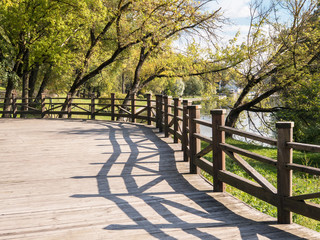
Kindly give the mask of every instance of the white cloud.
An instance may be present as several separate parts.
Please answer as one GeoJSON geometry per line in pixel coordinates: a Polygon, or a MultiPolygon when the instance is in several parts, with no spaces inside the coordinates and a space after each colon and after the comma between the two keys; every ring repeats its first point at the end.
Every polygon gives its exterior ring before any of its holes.
{"type": "MultiPolygon", "coordinates": [[[[253,0],[216,0],[218,1],[213,1],[207,6],[208,10],[217,10],[220,6],[224,16],[230,20],[230,23],[223,26],[221,30],[217,33],[220,38],[220,44],[227,44],[229,40],[233,38],[238,31],[240,31],[240,35],[238,38],[237,43],[240,44],[246,39],[250,24],[250,4],[253,0]]],[[[180,41],[175,44],[178,48],[182,49],[184,48],[180,46],[187,46],[187,39],[181,40],[180,41]]],[[[198,39],[201,45],[205,46],[207,44],[201,42],[201,39],[198,39]]]]}
{"type": "Polygon", "coordinates": [[[222,30],[220,35],[222,42],[221,40],[220,44],[224,45],[228,43],[229,40],[233,38],[238,31],[240,31],[240,34],[237,39],[236,44],[240,44],[246,41],[247,36],[249,29],[249,25],[228,25],[230,26],[225,26],[222,30]]]}
{"type": "Polygon", "coordinates": [[[251,1],[252,0],[220,0],[216,2],[218,3],[212,4],[213,9],[214,8],[220,7],[222,8],[222,12],[224,12],[225,17],[232,19],[239,18],[245,18],[250,17],[250,9],[249,5],[251,1]]]}
{"type": "Polygon", "coordinates": [[[212,2],[209,8],[214,9],[221,7],[221,11],[222,11],[224,16],[230,20],[230,24],[224,25],[221,32],[220,36],[225,40],[232,39],[239,30],[241,34],[238,41],[244,41],[248,31],[250,23],[250,4],[253,0],[217,0],[216,2],[212,2]]]}
{"type": "Polygon", "coordinates": [[[240,34],[247,34],[249,30],[249,25],[228,25],[230,26],[226,26],[223,28],[223,32],[228,35],[233,35],[237,32],[240,31],[240,34]]]}

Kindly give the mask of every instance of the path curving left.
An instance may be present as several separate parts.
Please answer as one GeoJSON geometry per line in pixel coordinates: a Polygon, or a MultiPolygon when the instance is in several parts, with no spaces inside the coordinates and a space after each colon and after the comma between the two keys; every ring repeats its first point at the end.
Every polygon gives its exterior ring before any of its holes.
{"type": "Polygon", "coordinates": [[[183,161],[180,144],[172,144],[170,139],[165,139],[151,127],[135,124],[116,122],[73,120],[17,119],[0,119],[0,239],[165,239],[316,239],[320,239],[320,234],[296,225],[276,225],[274,219],[254,210],[226,193],[212,193],[212,186],[197,175],[188,174],[188,164],[183,161]]]}

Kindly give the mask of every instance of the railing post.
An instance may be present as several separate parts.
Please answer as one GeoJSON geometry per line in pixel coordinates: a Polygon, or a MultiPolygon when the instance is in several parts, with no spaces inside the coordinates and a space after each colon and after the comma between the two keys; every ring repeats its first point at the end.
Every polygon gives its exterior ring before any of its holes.
{"type": "Polygon", "coordinates": [[[29,110],[29,98],[27,97],[22,97],[21,108],[21,109],[23,113],[20,114],[20,118],[26,118],[29,110]]]}
{"type": "Polygon", "coordinates": [[[181,116],[179,108],[181,107],[181,99],[179,98],[174,98],[174,143],[178,143],[179,141],[179,139],[177,133],[179,130],[179,123],[178,116],[181,116]]]}
{"type": "Polygon", "coordinates": [[[277,192],[279,197],[278,214],[278,223],[283,224],[288,224],[292,223],[292,212],[285,210],[284,206],[284,202],[286,197],[290,197],[292,194],[292,170],[288,169],[287,166],[288,163],[292,163],[292,148],[288,147],[286,143],[293,141],[293,132],[294,122],[277,122],[276,125],[278,136],[277,146],[278,150],[277,157],[278,161],[277,168],[277,192]]]}
{"type": "Polygon", "coordinates": [[[71,118],[72,114],[71,113],[72,101],[72,97],[71,93],[68,93],[67,96],[67,110],[68,118],[71,118]]]}
{"type": "Polygon", "coordinates": [[[199,105],[190,105],[192,106],[188,106],[189,112],[189,134],[190,152],[189,150],[190,156],[189,154],[190,160],[190,173],[197,173],[198,170],[196,164],[196,154],[200,151],[201,147],[201,144],[199,139],[194,136],[195,133],[200,133],[200,126],[193,120],[195,119],[199,119],[200,117],[200,112],[201,106],[199,105]]]}
{"type": "MultiPolygon", "coordinates": [[[[50,112],[51,111],[53,110],[51,109],[55,106],[54,105],[52,101],[52,99],[53,98],[49,97],[49,102],[50,108],[49,106],[50,109],[49,114],[50,112]]],[[[50,118],[52,118],[53,115],[52,112],[50,118]]]]}
{"type": "Polygon", "coordinates": [[[93,92],[91,95],[91,119],[94,120],[95,120],[95,95],[93,92]]]}
{"type": "Polygon", "coordinates": [[[152,112],[151,103],[151,94],[147,94],[146,96],[147,100],[147,124],[150,125],[152,124],[151,117],[151,110],[152,112]]]}
{"type": "Polygon", "coordinates": [[[159,120],[160,112],[159,114],[160,104],[160,99],[161,95],[156,95],[156,108],[155,112],[156,110],[155,120],[156,124],[156,128],[159,128],[160,124],[159,125],[159,120]]]}
{"type": "Polygon", "coordinates": [[[114,121],[115,119],[115,93],[111,93],[111,120],[114,121]]]}
{"type": "Polygon", "coordinates": [[[135,104],[136,96],[135,94],[131,94],[131,122],[135,123],[136,122],[135,115],[136,111],[135,110],[135,104]]]}
{"type": "Polygon", "coordinates": [[[28,91],[26,90],[24,91],[23,92],[21,105],[21,109],[23,113],[20,114],[20,118],[26,118],[28,114],[29,108],[29,102],[28,91]]]}
{"type": "Polygon", "coordinates": [[[187,161],[189,160],[188,153],[188,140],[189,142],[188,135],[188,130],[189,123],[188,125],[189,120],[187,116],[188,116],[188,107],[191,103],[191,101],[187,100],[183,100],[183,118],[182,135],[182,147],[184,159],[184,161],[188,162],[187,161]]]}
{"type": "Polygon", "coordinates": [[[164,99],[164,129],[165,137],[169,137],[169,124],[170,120],[169,113],[171,113],[171,107],[168,106],[172,103],[171,102],[172,97],[170,96],[165,96],[163,97],[164,99]]]}
{"type": "Polygon", "coordinates": [[[13,115],[12,113],[13,118],[16,118],[17,116],[17,111],[16,98],[16,94],[14,93],[12,93],[12,111],[13,115]]]}
{"type": "Polygon", "coordinates": [[[159,128],[159,132],[162,132],[163,130],[162,122],[163,120],[163,115],[162,111],[163,107],[163,96],[161,95],[156,95],[156,127],[159,128]]]}
{"type": "Polygon", "coordinates": [[[45,94],[43,93],[41,93],[41,118],[44,118],[45,116],[45,94]]]}
{"type": "Polygon", "coordinates": [[[210,112],[212,117],[212,146],[213,152],[212,156],[213,164],[213,173],[214,171],[213,179],[214,191],[217,192],[224,192],[225,190],[225,183],[219,180],[218,175],[219,171],[224,170],[225,170],[225,154],[222,150],[219,145],[221,143],[225,143],[225,132],[219,130],[219,126],[223,126],[224,124],[224,120],[226,112],[226,110],[222,109],[216,109],[218,110],[213,110],[210,112]]]}

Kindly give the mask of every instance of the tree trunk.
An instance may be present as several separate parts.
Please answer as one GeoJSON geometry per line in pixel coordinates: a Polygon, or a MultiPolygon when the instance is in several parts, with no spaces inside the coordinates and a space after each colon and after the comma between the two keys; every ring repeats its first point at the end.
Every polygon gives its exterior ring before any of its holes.
{"type": "Polygon", "coordinates": [[[41,98],[41,95],[44,91],[50,80],[50,78],[52,71],[52,65],[50,65],[46,71],[43,78],[42,82],[39,89],[38,93],[36,97],[36,100],[38,103],[41,98]]]}
{"type": "Polygon", "coordinates": [[[30,73],[29,82],[29,95],[28,93],[29,98],[33,98],[35,90],[35,87],[38,75],[39,69],[39,64],[36,64],[34,68],[33,67],[30,73]]]}
{"type": "MultiPolygon", "coordinates": [[[[24,66],[22,80],[22,111],[26,111],[28,110],[29,100],[29,79],[30,73],[28,67],[29,69],[29,50],[27,49],[24,55],[23,60],[24,66]]],[[[25,116],[25,114],[21,114],[21,117],[24,118],[25,116]]]]}
{"type": "Polygon", "coordinates": [[[123,94],[126,92],[125,89],[126,91],[125,86],[125,73],[123,72],[121,76],[121,82],[122,92],[123,94]]]}
{"type": "MultiPolygon", "coordinates": [[[[4,111],[10,111],[11,109],[11,104],[10,97],[11,99],[13,88],[14,90],[13,76],[10,74],[8,77],[8,81],[6,89],[4,104],[4,111]]],[[[10,114],[4,114],[3,113],[2,118],[9,118],[10,116],[10,114]]]]}
{"type": "MultiPolygon", "coordinates": [[[[141,84],[141,79],[140,77],[142,68],[147,58],[149,57],[150,53],[151,52],[145,52],[145,47],[141,47],[140,50],[140,55],[138,63],[135,69],[134,78],[133,83],[124,100],[121,107],[124,108],[126,108],[126,106],[129,102],[130,97],[134,94],[135,95],[140,91],[142,87],[141,84]]],[[[122,109],[118,112],[123,113],[122,109]]],[[[119,118],[118,118],[119,120],[121,119],[119,118]]]]}
{"type": "MultiPolygon", "coordinates": [[[[75,96],[77,92],[77,83],[74,83],[70,89],[69,93],[71,94],[71,95],[72,100],[74,96],[75,96]]],[[[63,104],[62,103],[61,111],[66,111],[67,109],[68,103],[69,101],[67,97],[66,98],[63,104]]],[[[66,114],[59,114],[59,118],[65,118],[66,116],[66,114]]]]}
{"type": "Polygon", "coordinates": [[[240,111],[236,108],[234,109],[232,109],[229,113],[227,117],[226,116],[225,126],[232,127],[234,128],[241,112],[242,111],[240,111]]]}
{"type": "MultiPolygon", "coordinates": [[[[29,84],[29,73],[27,72],[26,71],[23,75],[22,80],[23,84],[22,82],[22,111],[28,111],[29,99],[29,93],[28,88],[29,84]]],[[[25,118],[26,114],[21,114],[21,118],[25,118]]]]}
{"type": "MultiPolygon", "coordinates": [[[[23,57],[25,49],[25,47],[23,43],[23,41],[21,41],[21,42],[19,45],[19,51],[16,57],[15,62],[15,63],[12,70],[9,74],[7,78],[7,85],[6,89],[4,105],[3,109],[6,111],[10,111],[11,110],[11,106],[10,99],[12,95],[12,91],[14,90],[14,81],[15,73],[18,77],[22,77],[22,72],[23,62],[21,58],[23,57]]],[[[3,114],[2,117],[10,117],[10,114],[3,114]]]]}
{"type": "MultiPolygon", "coordinates": [[[[225,126],[235,128],[241,112],[243,111],[241,109],[240,111],[236,108],[234,109],[232,109],[227,116],[225,122],[225,126]]],[[[227,138],[231,138],[232,136],[233,135],[229,133],[225,133],[225,135],[227,138]]]]}
{"type": "MultiPolygon", "coordinates": [[[[130,99],[133,94],[136,95],[141,89],[139,85],[137,84],[133,86],[132,86],[130,90],[128,92],[125,98],[122,103],[121,107],[125,109],[127,109],[127,105],[126,107],[127,104],[128,106],[131,101],[130,99]]],[[[118,117],[117,120],[120,121],[124,119],[122,117],[118,117]]],[[[119,112],[120,114],[124,113],[124,111],[120,109],[119,112]]]]}

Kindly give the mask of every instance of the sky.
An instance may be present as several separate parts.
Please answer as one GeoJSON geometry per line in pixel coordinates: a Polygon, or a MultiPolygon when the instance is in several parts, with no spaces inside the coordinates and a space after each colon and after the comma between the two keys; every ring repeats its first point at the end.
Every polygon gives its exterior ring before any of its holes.
{"type": "Polygon", "coordinates": [[[231,21],[231,25],[225,26],[224,26],[222,34],[227,38],[232,38],[238,30],[244,36],[247,32],[249,28],[250,18],[250,4],[251,0],[218,0],[216,4],[214,2],[210,4],[213,9],[218,9],[216,8],[221,7],[222,13],[223,11],[225,17],[226,17],[231,21]]]}
{"type": "Polygon", "coordinates": [[[250,17],[250,10],[249,8],[250,0],[220,0],[216,2],[218,3],[213,2],[209,5],[211,5],[211,7],[216,8],[217,5],[222,8],[222,9],[227,17],[235,19],[241,19],[245,18],[250,17]]]}
{"type": "MultiPolygon", "coordinates": [[[[223,25],[223,28],[218,32],[218,36],[224,41],[226,42],[234,37],[237,32],[240,31],[240,35],[237,42],[241,45],[241,42],[245,41],[246,39],[250,24],[250,4],[253,0],[216,0],[207,5],[207,9],[203,9],[205,10],[212,11],[216,10],[221,7],[221,11],[223,12],[223,16],[227,18],[230,22],[230,24],[223,25]]],[[[179,49],[183,49],[187,42],[189,38],[181,40],[180,39],[177,44],[179,49]]],[[[262,4],[269,4],[271,0],[264,0],[262,4]]],[[[199,41],[200,45],[204,44],[200,38],[199,41]]]]}
{"type": "MultiPolygon", "coordinates": [[[[231,39],[239,30],[240,33],[239,41],[244,41],[247,35],[249,29],[251,16],[250,11],[250,5],[252,2],[252,0],[218,0],[211,2],[208,6],[208,10],[217,10],[220,6],[224,16],[230,20],[231,24],[223,26],[223,29],[221,34],[223,38],[227,39],[231,39]]],[[[263,0],[262,3],[264,7],[269,7],[271,3],[271,0],[263,0]]]]}

